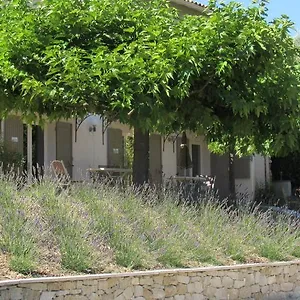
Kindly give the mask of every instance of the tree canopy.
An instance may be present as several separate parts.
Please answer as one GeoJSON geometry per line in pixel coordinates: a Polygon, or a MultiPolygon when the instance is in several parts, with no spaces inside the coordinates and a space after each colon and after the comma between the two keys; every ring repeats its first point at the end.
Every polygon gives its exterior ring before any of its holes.
{"type": "MultiPolygon", "coordinates": [[[[299,66],[297,62],[299,51],[289,33],[293,23],[285,16],[268,22],[266,18],[267,8],[264,0],[259,4],[246,7],[234,2],[227,4],[217,5],[216,1],[210,1],[210,7],[212,12],[209,18],[188,16],[183,20],[178,28],[182,33],[181,43],[184,54],[178,65],[186,75],[184,84],[189,84],[188,93],[175,102],[171,98],[169,103],[174,113],[174,129],[183,125],[196,132],[204,133],[209,141],[211,149],[225,153],[234,144],[236,153],[242,155],[255,152],[273,154],[277,155],[287,153],[299,145],[299,66]],[[187,66],[184,62],[195,61],[194,65],[187,66]]],[[[175,82],[181,82],[179,77],[175,82]]]]}
{"type": "Polygon", "coordinates": [[[173,35],[172,27],[179,20],[175,10],[171,10],[166,1],[112,0],[69,0],[65,1],[53,0],[45,0],[34,4],[29,1],[21,0],[3,4],[0,13],[0,82],[4,92],[2,106],[2,112],[13,109],[21,111],[34,119],[37,113],[53,118],[69,117],[93,112],[113,116],[132,125],[138,124],[142,127],[149,127],[153,125],[151,121],[161,105],[158,100],[160,91],[158,85],[167,87],[170,74],[167,66],[169,58],[165,54],[169,36],[173,35]],[[129,117],[133,112],[139,118],[129,117]]]}
{"type": "Polygon", "coordinates": [[[45,0],[34,4],[24,0],[14,0],[2,5],[0,12],[0,83],[3,92],[1,104],[1,111],[20,110],[30,118],[35,118],[36,113],[53,118],[76,116],[92,112],[110,116],[133,126],[163,133],[184,130],[189,130],[205,135],[214,151],[226,152],[234,145],[236,153],[241,155],[256,152],[274,154],[286,153],[299,145],[299,67],[298,63],[299,51],[289,33],[292,23],[286,16],[267,22],[266,1],[246,7],[234,2],[223,5],[211,0],[207,13],[200,16],[179,16],[174,9],[170,9],[166,1],[112,0],[45,0]]]}

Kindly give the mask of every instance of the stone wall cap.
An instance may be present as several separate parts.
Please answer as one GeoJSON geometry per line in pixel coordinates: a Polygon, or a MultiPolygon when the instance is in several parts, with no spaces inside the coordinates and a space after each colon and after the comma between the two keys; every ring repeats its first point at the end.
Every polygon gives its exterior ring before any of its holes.
{"type": "Polygon", "coordinates": [[[285,262],[261,263],[242,264],[223,266],[215,266],[192,268],[168,269],[159,270],[139,271],[130,272],[126,273],[108,273],[88,275],[63,276],[59,277],[44,277],[34,278],[20,279],[6,280],[0,281],[0,287],[6,286],[10,286],[22,284],[42,283],[59,282],[81,281],[84,280],[105,280],[110,278],[132,277],[161,275],[165,274],[176,275],[182,273],[193,273],[230,270],[233,271],[241,269],[245,269],[261,267],[261,268],[268,267],[279,267],[285,266],[300,265],[300,260],[293,261],[285,262]]]}

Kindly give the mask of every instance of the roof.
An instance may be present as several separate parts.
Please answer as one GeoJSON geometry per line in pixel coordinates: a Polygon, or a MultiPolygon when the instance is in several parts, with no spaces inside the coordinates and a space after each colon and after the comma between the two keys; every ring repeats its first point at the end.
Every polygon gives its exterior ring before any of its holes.
{"type": "Polygon", "coordinates": [[[201,3],[194,1],[188,0],[184,0],[184,2],[187,2],[201,7],[206,8],[207,8],[207,6],[201,3]]]}
{"type": "Polygon", "coordinates": [[[204,9],[208,7],[207,6],[201,3],[197,2],[194,0],[170,0],[170,1],[179,5],[181,5],[197,11],[202,12],[203,12],[204,9]]]}

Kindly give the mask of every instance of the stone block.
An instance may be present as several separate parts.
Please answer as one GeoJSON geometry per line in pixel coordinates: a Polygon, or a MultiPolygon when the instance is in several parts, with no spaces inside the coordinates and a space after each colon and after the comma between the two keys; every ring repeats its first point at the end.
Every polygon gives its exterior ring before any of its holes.
{"type": "Polygon", "coordinates": [[[140,285],[153,285],[153,279],[151,277],[147,276],[143,277],[141,277],[140,280],[140,285]]]}
{"type": "Polygon", "coordinates": [[[174,300],[185,300],[185,296],[183,295],[175,295],[174,298],[174,300]]]}
{"type": "Polygon", "coordinates": [[[100,298],[98,294],[97,293],[93,293],[89,296],[89,300],[99,300],[100,298]]]}
{"type": "Polygon", "coordinates": [[[239,299],[239,290],[237,289],[228,289],[227,291],[228,295],[228,299],[236,300],[239,299]]]}
{"type": "Polygon", "coordinates": [[[233,287],[237,289],[239,289],[245,286],[245,281],[243,280],[244,281],[239,280],[235,280],[234,282],[234,286],[233,287]]]}
{"type": "Polygon", "coordinates": [[[234,283],[234,280],[232,278],[225,276],[227,277],[223,277],[222,280],[222,286],[226,288],[232,288],[234,283]]]}
{"type": "Polygon", "coordinates": [[[250,287],[242,287],[239,291],[239,298],[242,299],[246,299],[251,297],[252,292],[250,287]]]}
{"type": "Polygon", "coordinates": [[[202,281],[202,277],[196,276],[195,277],[191,277],[190,283],[191,282],[201,282],[202,281]]]}
{"type": "MultiPolygon", "coordinates": [[[[23,298],[22,288],[13,287],[10,291],[10,296],[12,300],[22,300],[23,298]]],[[[1,292],[0,295],[0,299],[2,299],[1,296],[1,292]]]]}
{"type": "MultiPolygon", "coordinates": [[[[188,284],[190,282],[190,278],[189,276],[185,276],[177,275],[177,279],[178,283],[188,284]]],[[[195,278],[197,278],[196,276],[195,278]]]]}
{"type": "Polygon", "coordinates": [[[98,283],[98,289],[100,290],[104,290],[108,289],[108,284],[107,280],[99,280],[98,283]]]}
{"type": "Polygon", "coordinates": [[[119,295],[118,297],[114,297],[115,300],[125,300],[125,298],[123,294],[119,295]]]}
{"type": "Polygon", "coordinates": [[[187,289],[188,293],[195,293],[196,292],[195,289],[195,283],[191,283],[187,284],[187,289]]]}
{"type": "Polygon", "coordinates": [[[24,290],[23,291],[23,295],[24,299],[36,300],[40,300],[41,293],[40,291],[36,291],[28,289],[24,290]]]}
{"type": "Polygon", "coordinates": [[[138,297],[143,296],[143,287],[136,285],[138,286],[134,286],[134,296],[138,297]]]}
{"type": "Polygon", "coordinates": [[[204,293],[208,298],[209,299],[214,299],[215,297],[215,296],[217,289],[215,287],[209,286],[211,287],[207,287],[204,291],[204,293]]]}
{"type": "Polygon", "coordinates": [[[277,276],[273,275],[267,278],[267,280],[268,284],[271,285],[276,283],[276,277],[277,276]]]}
{"type": "Polygon", "coordinates": [[[264,295],[268,295],[270,292],[270,288],[267,284],[267,286],[262,286],[261,289],[261,293],[264,295]]]}
{"type": "Polygon", "coordinates": [[[88,286],[84,286],[81,288],[83,296],[84,295],[89,295],[93,293],[96,293],[98,290],[98,286],[96,285],[97,286],[90,285],[86,285],[88,286]]]}
{"type": "Polygon", "coordinates": [[[123,293],[123,295],[125,298],[126,299],[132,299],[134,292],[133,287],[129,286],[130,287],[127,287],[123,293]]]}
{"type": "Polygon", "coordinates": [[[193,294],[192,296],[192,300],[204,300],[205,299],[204,295],[200,294],[193,294]]]}
{"type": "Polygon", "coordinates": [[[50,291],[57,291],[64,290],[64,283],[66,282],[51,282],[47,284],[47,290],[50,291]]]}
{"type": "Polygon", "coordinates": [[[47,284],[45,283],[33,283],[29,284],[26,284],[26,288],[28,288],[32,290],[42,291],[46,291],[47,289],[47,284]]]}
{"type": "Polygon", "coordinates": [[[165,296],[168,297],[172,297],[176,295],[177,289],[175,286],[169,286],[165,287],[165,296]]]}
{"type": "Polygon", "coordinates": [[[162,289],[153,289],[153,298],[156,299],[164,299],[165,297],[165,291],[162,289]]]}
{"type": "Polygon", "coordinates": [[[252,293],[256,293],[260,292],[261,288],[258,284],[255,284],[251,286],[251,291],[252,293]]]}
{"type": "Polygon", "coordinates": [[[108,280],[107,278],[107,283],[108,287],[106,288],[111,288],[117,286],[119,284],[119,280],[116,278],[109,278],[108,280]]]}
{"type": "Polygon", "coordinates": [[[84,286],[97,286],[98,284],[98,280],[92,279],[94,280],[88,279],[90,280],[84,280],[83,283],[84,286]]]}
{"type": "Polygon", "coordinates": [[[177,278],[177,276],[166,276],[165,278],[164,276],[163,283],[165,286],[172,285],[176,285],[178,283],[177,278]]]}
{"type": "Polygon", "coordinates": [[[148,289],[144,288],[143,291],[143,297],[148,300],[149,299],[153,299],[153,295],[152,291],[151,291],[148,289]]]}
{"type": "MultiPolygon", "coordinates": [[[[55,298],[56,294],[55,292],[48,292],[44,291],[46,292],[42,292],[40,296],[40,300],[51,300],[55,298]]],[[[58,296],[61,296],[58,294],[57,292],[58,296]]]]}
{"type": "Polygon", "coordinates": [[[131,286],[131,283],[132,279],[130,278],[122,278],[119,283],[119,287],[122,289],[126,289],[127,287],[131,286]]]}
{"type": "Polygon", "coordinates": [[[161,285],[163,284],[163,279],[165,278],[161,275],[162,276],[155,276],[153,277],[154,283],[161,285]]]}
{"type": "Polygon", "coordinates": [[[286,292],[292,291],[294,287],[294,284],[292,283],[286,282],[288,283],[282,283],[280,287],[281,287],[281,291],[286,292]]]}
{"type": "Polygon", "coordinates": [[[118,290],[114,291],[113,296],[114,294],[114,298],[116,298],[122,294],[124,290],[122,289],[116,289],[118,290]]]}
{"type": "Polygon", "coordinates": [[[177,292],[177,294],[182,295],[186,294],[187,292],[187,285],[183,284],[179,284],[176,286],[177,292]]]}
{"type": "Polygon", "coordinates": [[[226,271],[226,276],[227,276],[235,280],[238,280],[239,276],[238,277],[238,272],[232,271],[228,271],[227,273],[226,271]]]}
{"type": "Polygon", "coordinates": [[[137,277],[132,278],[132,282],[131,280],[132,285],[139,285],[139,278],[137,277]]]}
{"type": "Polygon", "coordinates": [[[228,292],[226,288],[219,288],[218,290],[217,288],[215,295],[215,299],[222,300],[227,300],[228,298],[228,292]]]}

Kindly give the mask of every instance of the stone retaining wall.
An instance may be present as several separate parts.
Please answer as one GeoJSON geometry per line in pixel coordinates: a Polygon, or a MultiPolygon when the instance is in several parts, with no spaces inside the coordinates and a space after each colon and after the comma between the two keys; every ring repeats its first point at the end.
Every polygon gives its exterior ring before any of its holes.
{"type": "Polygon", "coordinates": [[[58,277],[0,281],[0,300],[7,300],[49,300],[53,299],[60,300],[80,300],[113,299],[119,300],[132,299],[140,300],[149,299],[168,299],[173,300],[196,299],[270,299],[300,299],[300,261],[284,263],[240,265],[233,266],[167,270],[139,272],[120,274],[110,274],[64,277],[58,277]]]}

